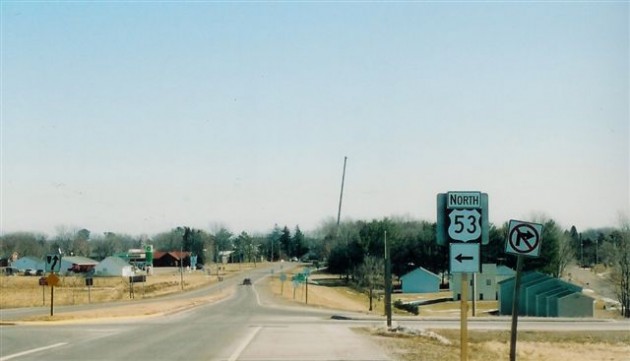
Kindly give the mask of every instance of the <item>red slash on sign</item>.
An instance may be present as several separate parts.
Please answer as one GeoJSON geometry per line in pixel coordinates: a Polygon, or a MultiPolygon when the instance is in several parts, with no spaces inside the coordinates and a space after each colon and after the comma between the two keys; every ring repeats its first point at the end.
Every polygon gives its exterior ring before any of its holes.
{"type": "Polygon", "coordinates": [[[518,255],[521,255],[537,257],[539,255],[542,225],[517,221],[510,221],[508,241],[506,245],[506,252],[518,255]]]}

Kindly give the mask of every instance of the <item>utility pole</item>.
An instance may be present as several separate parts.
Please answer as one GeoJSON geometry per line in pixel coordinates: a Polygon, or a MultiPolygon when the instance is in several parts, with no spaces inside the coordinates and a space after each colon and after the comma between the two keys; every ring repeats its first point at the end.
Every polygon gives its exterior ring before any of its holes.
{"type": "Polygon", "coordinates": [[[339,201],[338,212],[337,221],[337,225],[338,227],[340,223],[340,219],[341,211],[343,194],[345,179],[346,168],[347,160],[347,156],[344,156],[344,161],[342,177],[341,189],[339,201]]]}
{"type": "Polygon", "coordinates": [[[391,329],[392,323],[391,295],[391,262],[390,257],[389,250],[387,246],[387,233],[388,232],[384,231],[384,235],[385,269],[385,300],[384,298],[385,306],[385,311],[387,319],[387,326],[388,330],[391,329]]]}

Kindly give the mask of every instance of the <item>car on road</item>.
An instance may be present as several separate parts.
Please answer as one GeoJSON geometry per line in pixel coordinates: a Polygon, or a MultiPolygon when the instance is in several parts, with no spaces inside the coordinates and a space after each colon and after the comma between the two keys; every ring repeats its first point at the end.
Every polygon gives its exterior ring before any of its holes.
{"type": "Polygon", "coordinates": [[[246,285],[251,285],[252,283],[250,278],[244,278],[243,281],[243,283],[241,284],[246,285]]]}

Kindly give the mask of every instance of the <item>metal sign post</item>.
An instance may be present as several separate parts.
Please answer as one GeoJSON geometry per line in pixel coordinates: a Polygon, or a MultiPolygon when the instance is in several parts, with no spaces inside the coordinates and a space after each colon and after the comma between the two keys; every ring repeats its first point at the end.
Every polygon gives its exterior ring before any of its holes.
{"type": "Polygon", "coordinates": [[[510,343],[510,361],[516,361],[516,355],[517,331],[519,308],[521,276],[524,260],[524,256],[533,257],[538,257],[540,253],[540,247],[542,239],[543,224],[530,223],[514,220],[510,220],[505,252],[517,256],[517,266],[514,287],[514,291],[512,309],[511,334],[510,343]]]}
{"type": "Polygon", "coordinates": [[[280,275],[281,287],[281,295],[283,295],[284,282],[286,281],[287,277],[285,273],[281,273],[280,275]]]}
{"type": "Polygon", "coordinates": [[[517,266],[515,280],[513,301],[512,310],[511,330],[510,347],[510,361],[515,361],[516,359],[517,328],[518,321],[519,305],[519,299],[521,278],[521,274],[523,262],[523,256],[518,255],[517,258],[517,266]]]}

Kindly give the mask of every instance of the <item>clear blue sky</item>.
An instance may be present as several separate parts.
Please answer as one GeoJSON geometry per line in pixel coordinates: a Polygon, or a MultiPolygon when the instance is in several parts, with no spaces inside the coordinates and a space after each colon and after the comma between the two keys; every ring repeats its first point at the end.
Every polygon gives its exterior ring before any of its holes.
{"type": "Polygon", "coordinates": [[[336,217],[344,155],[348,160],[342,218],[369,219],[398,215],[436,221],[436,193],[473,189],[490,194],[490,221],[499,224],[512,218],[526,220],[542,212],[567,228],[574,224],[580,229],[619,225],[619,215],[629,213],[629,95],[629,2],[412,2],[384,3],[278,2],[274,3],[176,2],[1,2],[1,52],[2,188],[0,232],[41,231],[53,235],[57,226],[151,235],[183,224],[208,230],[214,224],[226,224],[232,231],[267,232],[275,223],[310,231],[327,218],[336,217]]]}

